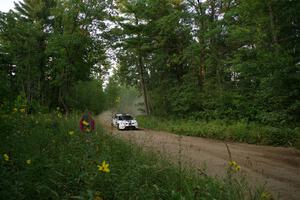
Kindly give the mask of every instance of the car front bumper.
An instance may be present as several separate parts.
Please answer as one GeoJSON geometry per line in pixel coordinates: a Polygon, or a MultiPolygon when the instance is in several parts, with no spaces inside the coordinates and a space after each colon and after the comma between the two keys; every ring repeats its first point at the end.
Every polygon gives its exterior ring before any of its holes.
{"type": "Polygon", "coordinates": [[[125,130],[126,129],[138,129],[138,126],[136,125],[119,125],[119,129],[125,130]]]}

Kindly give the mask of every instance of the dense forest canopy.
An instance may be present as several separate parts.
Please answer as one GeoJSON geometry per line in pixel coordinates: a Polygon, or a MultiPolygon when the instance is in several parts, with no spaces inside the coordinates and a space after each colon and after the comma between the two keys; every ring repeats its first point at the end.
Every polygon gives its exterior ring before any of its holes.
{"type": "MultiPolygon", "coordinates": [[[[107,2],[95,1],[85,1],[75,0],[67,1],[45,0],[26,0],[23,2],[15,3],[15,10],[7,13],[1,13],[0,24],[1,44],[0,48],[1,58],[1,95],[0,97],[2,102],[12,99],[19,95],[25,100],[31,109],[36,105],[40,105],[48,107],[53,107],[60,106],[67,112],[79,103],[77,98],[70,98],[78,95],[71,91],[77,91],[75,86],[81,82],[81,89],[91,88],[91,84],[86,82],[95,78],[97,79],[101,88],[101,78],[106,72],[108,68],[108,64],[105,53],[105,43],[108,43],[104,37],[106,27],[104,22],[106,14],[104,10],[107,6],[107,2]]],[[[84,94],[83,90],[80,94],[84,94]]],[[[85,95],[89,94],[85,91],[85,95]]]]}
{"type": "Polygon", "coordinates": [[[0,101],[3,106],[8,102],[16,102],[21,96],[31,109],[35,104],[48,108],[63,107],[67,113],[74,108],[81,109],[82,105],[89,107],[85,102],[90,101],[90,105],[96,102],[104,104],[93,109],[99,111],[111,106],[117,96],[118,84],[126,85],[138,88],[144,99],[146,113],[158,116],[175,116],[209,120],[218,119],[256,121],[273,125],[284,124],[299,124],[300,113],[300,0],[205,0],[79,0],[25,0],[15,5],[15,10],[0,14],[0,47],[1,83],[0,101]],[[115,73],[107,87],[107,91],[102,90],[103,78],[112,67],[116,62],[115,73]],[[99,95],[91,101],[86,96],[99,95]]]}

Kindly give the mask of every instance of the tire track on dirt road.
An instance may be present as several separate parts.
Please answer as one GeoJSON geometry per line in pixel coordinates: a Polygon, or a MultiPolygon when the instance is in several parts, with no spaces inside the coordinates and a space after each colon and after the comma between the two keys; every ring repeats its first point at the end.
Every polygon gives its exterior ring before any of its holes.
{"type": "MultiPolygon", "coordinates": [[[[179,157],[187,167],[200,168],[206,167],[206,174],[213,176],[223,176],[228,162],[229,158],[226,146],[224,142],[216,140],[197,137],[182,136],[160,131],[147,130],[119,131],[115,128],[111,127],[111,112],[105,112],[98,116],[97,121],[103,125],[107,131],[118,137],[139,145],[145,148],[158,153],[164,158],[171,161],[178,161],[179,157]],[[179,156],[179,151],[181,152],[179,156]]],[[[229,147],[233,160],[237,162],[242,168],[241,172],[245,175],[250,184],[257,186],[259,184],[264,185],[273,195],[276,198],[287,200],[300,200],[300,151],[292,148],[277,147],[254,145],[239,143],[227,143],[229,147]]]]}

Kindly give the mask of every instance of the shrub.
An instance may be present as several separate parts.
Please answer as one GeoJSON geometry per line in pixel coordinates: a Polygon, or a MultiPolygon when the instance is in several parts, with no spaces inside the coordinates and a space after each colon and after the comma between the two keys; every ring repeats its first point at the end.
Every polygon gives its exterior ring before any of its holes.
{"type": "Polygon", "coordinates": [[[299,129],[295,128],[295,129],[283,127],[275,127],[253,123],[249,123],[245,121],[235,121],[227,122],[219,120],[206,121],[177,119],[178,120],[170,119],[164,119],[156,118],[152,116],[147,117],[145,116],[138,116],[138,120],[141,127],[150,128],[157,130],[162,130],[171,132],[182,135],[186,135],[204,137],[225,140],[250,143],[253,144],[263,144],[279,146],[298,146],[298,142],[300,135],[299,129]]]}
{"type": "Polygon", "coordinates": [[[1,187],[0,196],[4,199],[185,199],[192,199],[196,197],[207,199],[241,199],[245,196],[249,196],[249,188],[239,179],[219,179],[197,175],[192,171],[172,166],[151,153],[142,152],[141,148],[134,146],[109,135],[99,126],[94,133],[80,133],[78,127],[79,116],[75,115],[66,117],[57,112],[50,114],[27,115],[22,113],[0,116],[0,138],[1,142],[0,151],[1,156],[0,163],[0,183],[1,187]],[[99,166],[105,160],[109,165],[110,173],[99,172],[99,166]]]}

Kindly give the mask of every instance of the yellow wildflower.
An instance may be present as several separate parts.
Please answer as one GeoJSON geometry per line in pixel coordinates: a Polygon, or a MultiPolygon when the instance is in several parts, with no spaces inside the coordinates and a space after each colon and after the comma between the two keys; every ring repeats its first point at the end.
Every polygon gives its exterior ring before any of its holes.
{"type": "Polygon", "coordinates": [[[180,0],[174,0],[172,1],[173,5],[178,6],[183,2],[180,0]]]}
{"type": "Polygon", "coordinates": [[[119,97],[117,97],[115,102],[118,104],[119,103],[120,103],[121,98],[119,97]]]}
{"type": "Polygon", "coordinates": [[[84,120],[82,121],[83,125],[88,126],[90,124],[86,121],[84,120]]]}
{"type": "Polygon", "coordinates": [[[95,195],[94,200],[103,200],[103,198],[99,196],[96,196],[95,195]]]}
{"type": "Polygon", "coordinates": [[[106,161],[104,160],[101,165],[97,165],[98,169],[100,172],[109,173],[110,172],[109,165],[110,164],[106,164],[106,161]]]}
{"type": "Polygon", "coordinates": [[[69,135],[73,135],[74,133],[74,131],[69,131],[69,135]]]}
{"type": "Polygon", "coordinates": [[[5,161],[9,161],[9,157],[8,154],[4,154],[3,157],[5,161]]]}
{"type": "Polygon", "coordinates": [[[103,200],[102,196],[101,198],[101,193],[97,191],[98,192],[95,192],[94,200],[103,200]]]}
{"type": "Polygon", "coordinates": [[[26,160],[26,162],[29,166],[31,163],[31,159],[27,159],[29,160],[26,160]]]}
{"type": "Polygon", "coordinates": [[[15,107],[13,110],[14,113],[18,111],[17,107],[16,109],[15,107]]]}
{"type": "Polygon", "coordinates": [[[264,191],[261,195],[261,199],[264,200],[271,200],[272,198],[272,194],[270,192],[266,191],[264,191]]]}
{"type": "Polygon", "coordinates": [[[25,113],[25,108],[22,108],[18,110],[22,113],[25,113]]]}
{"type": "Polygon", "coordinates": [[[240,171],[241,167],[234,161],[231,161],[229,162],[230,170],[236,171],[240,171]]]}
{"type": "Polygon", "coordinates": [[[231,161],[230,160],[229,165],[234,167],[235,166],[238,164],[234,161],[231,161]]]}

